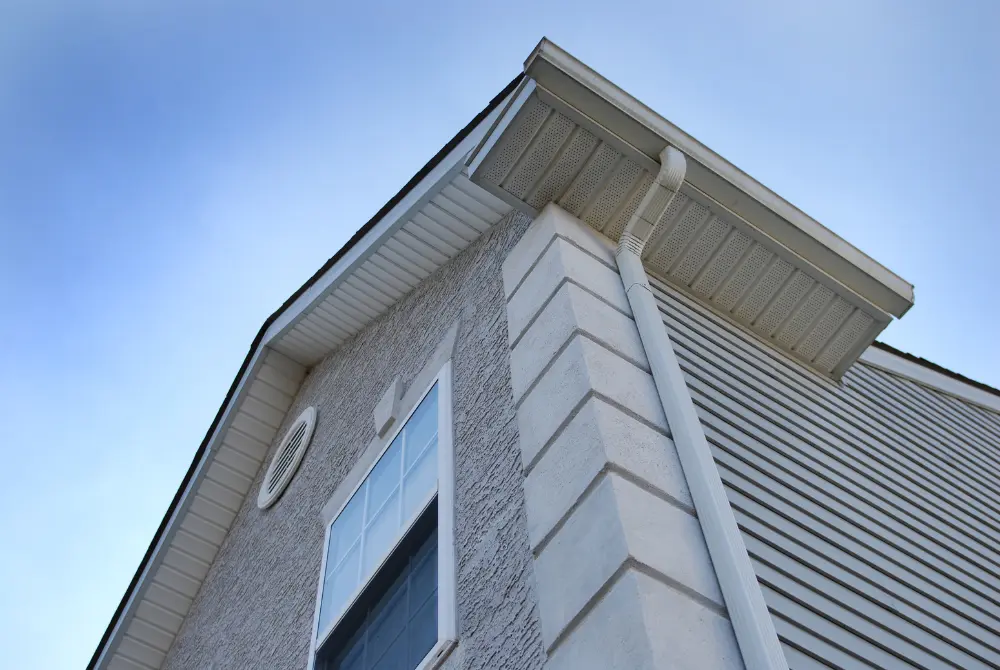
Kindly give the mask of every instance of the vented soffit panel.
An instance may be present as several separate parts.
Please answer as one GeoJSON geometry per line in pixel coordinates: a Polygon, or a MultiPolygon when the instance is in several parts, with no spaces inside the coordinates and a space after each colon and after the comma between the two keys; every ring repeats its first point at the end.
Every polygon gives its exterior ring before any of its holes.
{"type": "Polygon", "coordinates": [[[735,215],[748,221],[762,232],[891,315],[900,317],[914,304],[912,285],[822,225],[642,103],[548,40],[543,39],[525,62],[525,71],[541,99],[626,147],[636,161],[648,170],[658,168],[658,154],[668,143],[684,152],[688,159],[686,181],[735,215]]]}
{"type": "MultiPolygon", "coordinates": [[[[901,315],[912,303],[912,287],[882,267],[886,277],[895,277],[895,283],[876,280],[867,270],[882,268],[869,259],[870,268],[853,263],[849,254],[836,256],[817,238],[806,244],[790,235],[774,236],[774,220],[780,217],[755,200],[716,173],[708,171],[689,152],[687,180],[654,231],[642,257],[649,272],[715,308],[737,324],[827,376],[839,378],[896,315],[901,315]]],[[[667,145],[662,138],[654,142],[647,127],[641,132],[625,123],[614,132],[531,79],[468,164],[471,181],[512,206],[533,214],[552,201],[616,242],[660,167],[647,153],[667,145]],[[644,144],[642,149],[623,137],[623,133],[644,144]]],[[[796,229],[799,238],[809,235],[786,221],[784,230],[796,229]]],[[[537,52],[526,69],[534,75],[537,52]]],[[[824,229],[847,250],[854,248],[824,229]]]]}

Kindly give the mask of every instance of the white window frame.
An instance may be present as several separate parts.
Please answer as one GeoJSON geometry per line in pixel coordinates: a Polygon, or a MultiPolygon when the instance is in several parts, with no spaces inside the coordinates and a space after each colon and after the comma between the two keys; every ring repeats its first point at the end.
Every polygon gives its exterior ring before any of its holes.
{"type": "Polygon", "coordinates": [[[454,501],[455,491],[451,361],[447,360],[422,391],[397,426],[389,432],[362,476],[353,486],[336,512],[325,523],[323,549],[312,630],[308,670],[314,670],[317,652],[340,624],[346,614],[382,568],[386,560],[395,552],[415,521],[433,500],[437,497],[437,559],[438,581],[437,593],[438,641],[414,670],[433,670],[444,660],[457,643],[455,534],[454,529],[454,501]],[[366,482],[371,472],[436,383],[438,387],[438,484],[436,493],[427,498],[413,517],[405,521],[398,538],[366,581],[358,586],[349,599],[344,609],[323,631],[319,630],[320,609],[327,565],[327,555],[332,527],[355,494],[366,482]]]}

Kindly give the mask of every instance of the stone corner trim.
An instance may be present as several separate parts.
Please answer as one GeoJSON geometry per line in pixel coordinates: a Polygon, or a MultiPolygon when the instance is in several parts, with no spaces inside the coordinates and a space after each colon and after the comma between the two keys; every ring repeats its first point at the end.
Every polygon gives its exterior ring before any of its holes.
{"type": "Polygon", "coordinates": [[[513,389],[525,476],[524,489],[543,636],[551,668],[651,670],[669,668],[742,669],[741,656],[632,314],[616,267],[612,242],[557,206],[546,206],[503,263],[513,389]]]}

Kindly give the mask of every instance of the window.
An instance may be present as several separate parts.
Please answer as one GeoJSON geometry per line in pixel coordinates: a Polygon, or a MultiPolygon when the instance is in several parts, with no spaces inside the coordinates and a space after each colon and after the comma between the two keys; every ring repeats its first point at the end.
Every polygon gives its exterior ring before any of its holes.
{"type": "Polygon", "coordinates": [[[312,662],[315,670],[421,670],[433,667],[455,642],[453,500],[453,457],[451,439],[450,366],[446,364],[390,438],[363,479],[327,527],[315,618],[312,662]]]}

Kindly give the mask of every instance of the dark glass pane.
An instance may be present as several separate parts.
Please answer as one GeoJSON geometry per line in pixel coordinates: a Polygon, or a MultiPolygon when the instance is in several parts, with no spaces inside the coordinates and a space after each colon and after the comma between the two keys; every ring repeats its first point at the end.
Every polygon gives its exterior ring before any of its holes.
{"type": "Polygon", "coordinates": [[[406,643],[406,637],[402,635],[397,637],[390,647],[384,651],[384,653],[369,666],[373,670],[413,670],[414,666],[407,666],[406,643]]]}
{"type": "Polygon", "coordinates": [[[437,602],[436,589],[430,598],[426,599],[421,607],[411,611],[411,617],[406,634],[408,636],[409,662],[408,668],[415,668],[420,661],[424,658],[437,641],[437,602]]]}
{"type": "Polygon", "coordinates": [[[340,670],[364,670],[364,646],[356,644],[340,664],[339,666],[340,670]]]}
{"type": "Polygon", "coordinates": [[[425,556],[416,557],[413,562],[412,575],[410,579],[410,609],[411,613],[422,606],[427,599],[436,593],[437,583],[437,565],[436,552],[428,552],[425,556]]]}
{"type": "Polygon", "coordinates": [[[407,622],[407,603],[405,581],[402,586],[391,598],[384,609],[371,618],[369,625],[368,652],[371,662],[377,663],[385,651],[400,637],[400,633],[405,630],[407,622]]]}
{"type": "Polygon", "coordinates": [[[396,549],[348,611],[317,654],[316,670],[413,670],[437,642],[437,506],[435,500],[419,518],[396,549]]]}

